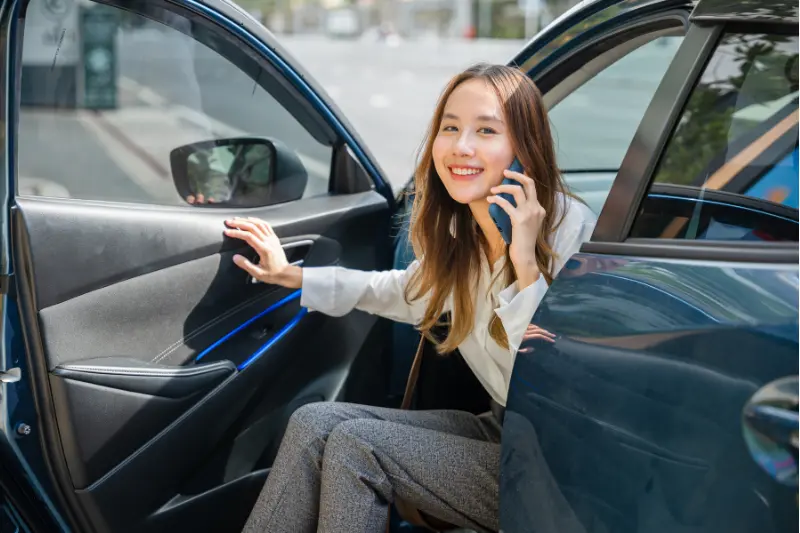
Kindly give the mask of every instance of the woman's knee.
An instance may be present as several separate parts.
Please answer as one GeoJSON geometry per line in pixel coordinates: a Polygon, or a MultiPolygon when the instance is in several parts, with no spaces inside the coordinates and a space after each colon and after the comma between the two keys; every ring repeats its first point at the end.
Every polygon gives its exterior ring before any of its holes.
{"type": "Polygon", "coordinates": [[[328,411],[330,410],[328,402],[316,402],[303,405],[293,412],[289,420],[289,428],[299,426],[300,428],[314,432],[321,430],[326,426],[326,422],[329,417],[328,411]]]}
{"type": "Polygon", "coordinates": [[[325,440],[334,428],[349,417],[344,404],[333,402],[315,402],[303,405],[293,412],[289,420],[287,431],[287,435],[305,435],[309,438],[320,438],[325,440]]]}
{"type": "Polygon", "coordinates": [[[339,423],[329,434],[325,450],[325,458],[341,460],[343,457],[356,455],[360,452],[365,452],[369,454],[371,449],[382,439],[387,423],[381,420],[369,419],[351,419],[339,423]]]}

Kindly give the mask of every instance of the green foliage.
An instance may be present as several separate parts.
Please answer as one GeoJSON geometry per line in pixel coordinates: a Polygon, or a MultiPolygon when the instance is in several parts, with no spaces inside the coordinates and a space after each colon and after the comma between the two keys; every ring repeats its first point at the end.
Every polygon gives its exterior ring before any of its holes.
{"type": "Polygon", "coordinates": [[[695,88],[685,108],[681,119],[661,163],[655,182],[701,186],[707,177],[701,174],[713,158],[724,151],[729,141],[729,134],[734,113],[744,100],[750,105],[768,103],[797,91],[797,54],[786,53],[786,47],[777,45],[792,42],[789,37],[774,35],[752,35],[732,34],[725,37],[712,58],[702,80],[695,88]],[[735,73],[724,75],[733,66],[737,67],[735,73]],[[716,71],[724,73],[718,78],[716,71]]]}

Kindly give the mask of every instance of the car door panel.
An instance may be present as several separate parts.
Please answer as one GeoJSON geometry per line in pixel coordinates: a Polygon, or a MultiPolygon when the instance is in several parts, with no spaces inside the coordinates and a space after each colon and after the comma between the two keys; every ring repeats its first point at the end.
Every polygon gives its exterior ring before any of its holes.
{"type": "Polygon", "coordinates": [[[300,292],[255,282],[232,262],[235,252],[256,259],[255,252],[240,241],[223,236],[224,220],[231,216],[255,216],[269,220],[286,249],[289,260],[307,266],[339,265],[365,269],[384,269],[392,259],[388,241],[390,213],[386,199],[375,192],[357,194],[304,199],[301,208],[295,203],[241,211],[216,208],[166,208],[20,197],[14,210],[16,270],[30,297],[33,341],[39,347],[53,406],[55,434],[62,450],[70,485],[98,530],[139,531],[171,522],[170,512],[184,512],[209,498],[165,508],[191,477],[214,466],[214,452],[225,449],[236,458],[236,441],[257,423],[264,427],[251,442],[236,473],[224,472],[198,492],[252,498],[251,485],[243,481],[218,494],[221,486],[253,475],[263,477],[263,471],[248,469],[276,447],[286,416],[301,403],[335,398],[343,389],[351,364],[362,350],[378,351],[380,336],[370,332],[380,321],[361,312],[333,319],[300,308],[300,292]],[[145,527],[144,521],[161,509],[160,519],[145,527]]]}
{"type": "MultiPolygon", "coordinates": [[[[208,382],[188,393],[176,394],[174,385],[171,392],[154,391],[140,392],[133,389],[139,388],[123,380],[130,376],[132,365],[116,368],[103,361],[103,366],[88,366],[93,360],[85,365],[58,367],[49,379],[62,443],[71,477],[76,487],[84,488],[101,477],[165,428],[206,394],[235,372],[235,367],[230,363],[223,362],[200,366],[195,370],[211,376],[208,382]],[[113,371],[116,381],[107,380],[102,384],[92,383],[91,379],[98,374],[101,369],[105,375],[113,371]]],[[[157,386],[152,377],[145,377],[142,372],[136,372],[141,381],[148,381],[150,388],[157,386]]],[[[164,376],[172,367],[164,367],[152,369],[164,376]]],[[[173,377],[169,382],[174,383],[182,379],[173,377]]],[[[189,368],[177,367],[185,371],[189,368]]]]}
{"type": "Polygon", "coordinates": [[[725,268],[703,261],[648,261],[583,253],[574,257],[552,286],[532,321],[559,336],[554,344],[532,341],[527,346],[531,351],[517,356],[509,399],[503,446],[504,474],[501,525],[504,531],[666,532],[687,531],[785,531],[795,513],[785,514],[794,504],[795,492],[781,486],[757,468],[742,436],[742,409],[754,393],[769,382],[797,372],[797,265],[772,268],[732,263],[725,268]],[[542,494],[529,486],[533,472],[549,472],[547,485],[561,505],[548,509],[536,500],[542,494]],[[549,519],[563,528],[546,529],[549,519]]]}
{"type": "Polygon", "coordinates": [[[81,26],[117,31],[108,51],[134,37],[154,37],[136,42],[141,56],[114,63],[118,94],[113,108],[93,109],[77,95],[58,92],[65,77],[80,77],[80,66],[46,68],[31,64],[22,49],[36,47],[39,24],[59,24],[39,17],[48,7],[35,0],[4,4],[3,33],[12,42],[5,65],[19,82],[5,87],[9,146],[7,179],[9,275],[6,335],[12,361],[24,377],[3,398],[16,418],[24,418],[31,438],[20,438],[13,459],[31,465],[24,477],[48,504],[59,529],[92,532],[239,531],[265,479],[290,414],[303,403],[338,399],[383,401],[386,322],[360,311],[335,319],[300,307],[300,292],[255,282],[232,262],[233,254],[256,255],[244,242],[223,237],[225,218],[251,215],[271,222],[292,263],[311,267],[329,265],[382,270],[391,266],[390,227],[395,200],[366,148],[322,90],[259,23],[235,5],[217,0],[170,2],[88,2],[71,10],[81,26]],[[224,136],[271,138],[286,145],[308,170],[308,181],[291,183],[299,200],[266,207],[244,209],[191,205],[169,183],[169,151],[179,145],[224,136]],[[54,193],[27,186],[32,179],[61,186],[54,193]],[[148,60],[169,56],[158,68],[148,73],[148,60]],[[32,93],[52,99],[30,100],[32,93]]]}
{"type": "Polygon", "coordinates": [[[30,234],[39,236],[41,245],[31,248],[31,260],[36,263],[37,275],[50,280],[62,276],[58,283],[36,284],[36,299],[41,310],[93,289],[177,264],[209,256],[211,252],[234,252],[237,244],[230,239],[222,245],[222,232],[226,218],[237,216],[263,217],[270,221],[279,237],[286,238],[285,243],[307,239],[302,235],[313,234],[315,228],[335,228],[337,223],[344,223],[356,216],[384,211],[388,208],[385,198],[373,192],[352,195],[328,196],[305,198],[299,210],[297,202],[244,211],[220,209],[178,209],[141,205],[76,202],[38,198],[19,198],[17,202],[20,216],[30,234]],[[72,222],[80,219],[81,242],[74,242],[72,222]],[[85,247],[85,255],[73,253],[77,244],[85,247]],[[119,233],[132,227],[140,228],[137,232],[119,233]]]}

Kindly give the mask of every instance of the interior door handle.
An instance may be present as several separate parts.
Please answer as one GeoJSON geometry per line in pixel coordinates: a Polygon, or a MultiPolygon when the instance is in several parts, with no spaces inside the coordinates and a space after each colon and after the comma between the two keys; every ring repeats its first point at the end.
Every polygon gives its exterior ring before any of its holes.
{"type": "MultiPolygon", "coordinates": [[[[307,255],[314,243],[314,241],[310,239],[301,240],[289,242],[282,245],[290,265],[295,266],[302,266],[307,255]]],[[[252,284],[261,283],[260,281],[250,276],[249,281],[252,284]]],[[[258,263],[258,258],[256,258],[254,262],[258,263]]]]}
{"type": "Polygon", "coordinates": [[[756,392],[744,408],[742,416],[745,442],[753,458],[768,474],[780,483],[794,488],[798,487],[798,436],[800,421],[798,414],[798,376],[792,376],[771,382],[756,392]]]}

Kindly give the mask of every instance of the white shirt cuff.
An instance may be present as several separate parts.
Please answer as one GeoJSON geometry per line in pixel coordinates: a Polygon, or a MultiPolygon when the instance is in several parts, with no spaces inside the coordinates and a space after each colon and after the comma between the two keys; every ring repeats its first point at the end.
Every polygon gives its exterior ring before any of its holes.
{"type": "Polygon", "coordinates": [[[312,311],[319,311],[324,313],[334,308],[336,285],[336,271],[337,267],[304,267],[302,273],[302,281],[300,305],[312,311]]]}

